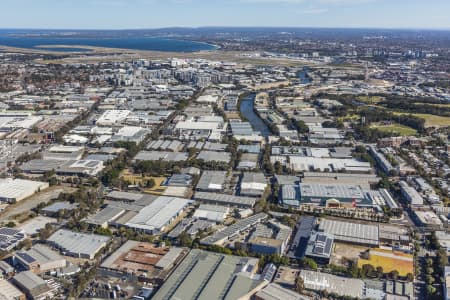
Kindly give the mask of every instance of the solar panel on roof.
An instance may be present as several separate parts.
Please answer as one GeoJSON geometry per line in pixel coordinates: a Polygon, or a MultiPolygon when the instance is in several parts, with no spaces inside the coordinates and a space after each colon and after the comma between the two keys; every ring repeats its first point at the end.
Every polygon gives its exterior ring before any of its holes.
{"type": "Polygon", "coordinates": [[[329,239],[326,241],[325,248],[325,253],[330,253],[331,251],[331,249],[333,241],[329,239]]]}
{"type": "Polygon", "coordinates": [[[324,252],[324,248],[320,246],[315,246],[313,252],[319,254],[323,254],[324,252]]]}
{"type": "Polygon", "coordinates": [[[317,237],[317,241],[324,242],[328,239],[327,238],[325,235],[318,235],[317,237]]]}
{"type": "Polygon", "coordinates": [[[35,259],[26,253],[22,252],[17,252],[16,255],[20,257],[22,259],[28,263],[31,263],[35,261],[35,259]]]}

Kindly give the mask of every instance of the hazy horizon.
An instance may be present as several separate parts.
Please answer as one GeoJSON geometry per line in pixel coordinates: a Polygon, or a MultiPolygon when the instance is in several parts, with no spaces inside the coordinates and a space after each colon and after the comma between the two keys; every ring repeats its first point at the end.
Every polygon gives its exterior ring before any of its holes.
{"type": "Polygon", "coordinates": [[[336,28],[341,29],[395,29],[450,30],[450,20],[446,12],[450,11],[450,1],[442,0],[425,1],[421,0],[400,1],[384,0],[226,0],[80,0],[76,1],[64,0],[5,0],[2,4],[0,28],[9,29],[92,30],[132,30],[173,28],[222,27],[336,28]]]}

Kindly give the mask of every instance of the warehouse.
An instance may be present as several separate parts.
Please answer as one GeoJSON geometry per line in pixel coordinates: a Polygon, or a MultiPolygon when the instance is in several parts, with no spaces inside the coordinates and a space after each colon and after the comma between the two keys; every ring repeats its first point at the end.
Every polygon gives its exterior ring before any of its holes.
{"type": "Polygon", "coordinates": [[[35,273],[42,273],[66,267],[67,263],[65,259],[56,252],[41,244],[37,244],[28,250],[24,251],[16,251],[15,256],[16,260],[22,267],[35,273]]]}
{"type": "Polygon", "coordinates": [[[222,223],[229,213],[229,208],[225,206],[214,205],[208,204],[201,204],[196,210],[193,216],[194,218],[203,220],[207,220],[212,221],[218,223],[222,223]]]}
{"type": "Polygon", "coordinates": [[[166,230],[168,225],[170,225],[186,208],[194,202],[190,200],[181,198],[160,196],[147,206],[141,209],[138,214],[129,220],[125,225],[133,229],[146,232],[150,234],[160,234],[166,230]]]}
{"type": "Polygon", "coordinates": [[[107,206],[98,212],[94,215],[87,218],[82,221],[84,221],[88,224],[101,227],[103,228],[107,228],[111,222],[112,222],[118,218],[126,212],[125,209],[115,207],[111,206],[107,206]]]}
{"type": "Polygon", "coordinates": [[[227,174],[227,172],[225,171],[204,171],[197,184],[196,189],[197,191],[212,192],[223,192],[227,174]]]}
{"type": "Polygon", "coordinates": [[[137,144],[141,143],[151,132],[149,129],[144,128],[136,126],[125,126],[121,128],[120,128],[118,132],[111,137],[111,142],[133,142],[137,144]]]}
{"type": "Polygon", "coordinates": [[[110,240],[110,237],[93,234],[87,234],[78,232],[74,232],[69,230],[61,229],[56,232],[47,240],[52,246],[61,250],[63,255],[66,255],[80,258],[91,259],[105,247],[110,240]]]}
{"type": "Polygon", "coordinates": [[[306,248],[310,237],[316,224],[316,218],[312,216],[301,216],[296,226],[296,233],[293,239],[287,255],[290,258],[295,259],[299,259],[305,256],[306,248]]]}
{"type": "Polygon", "coordinates": [[[58,145],[51,147],[46,151],[43,153],[42,158],[45,160],[77,160],[81,159],[84,153],[84,147],[65,146],[61,145],[58,145]]]}
{"type": "Polygon", "coordinates": [[[252,197],[248,197],[238,196],[223,194],[207,192],[196,192],[194,196],[195,200],[205,203],[235,207],[244,208],[252,208],[256,203],[256,198],[252,197]]]}
{"type": "Polygon", "coordinates": [[[254,258],[232,256],[216,253],[208,252],[197,249],[193,249],[164,283],[152,298],[152,300],[172,299],[217,299],[232,300],[241,298],[260,285],[263,281],[260,276],[255,276],[258,268],[258,259],[254,258]]]}
{"type": "Polygon", "coordinates": [[[363,191],[360,186],[354,185],[335,185],[313,184],[314,183],[307,184],[301,183],[298,185],[282,185],[281,190],[281,201],[284,205],[293,206],[299,206],[304,204],[325,206],[328,207],[372,207],[374,204],[370,193],[363,191]]]}
{"type": "Polygon", "coordinates": [[[198,160],[202,160],[205,162],[219,162],[228,164],[230,162],[231,158],[231,154],[228,152],[220,152],[203,150],[198,154],[197,158],[198,160]]]}
{"type": "Polygon", "coordinates": [[[140,193],[125,192],[119,191],[113,191],[106,195],[107,200],[117,201],[121,201],[130,203],[135,202],[148,201],[152,201],[157,198],[156,197],[151,195],[140,193]]]}
{"type": "Polygon", "coordinates": [[[16,247],[19,243],[26,239],[26,235],[23,230],[17,230],[17,229],[2,227],[4,228],[0,228],[0,250],[5,251],[9,251],[16,247]]]}
{"type": "Polygon", "coordinates": [[[371,163],[358,161],[354,159],[348,159],[328,158],[304,156],[291,155],[287,156],[271,155],[270,159],[273,164],[277,161],[280,161],[289,168],[296,171],[310,171],[333,172],[367,173],[373,172],[373,170],[370,164],[371,163]],[[289,159],[289,163],[287,163],[286,157],[290,158],[289,159]]]}
{"type": "Polygon", "coordinates": [[[62,202],[56,202],[48,206],[47,206],[41,210],[41,214],[52,217],[53,216],[57,216],[60,211],[71,211],[77,208],[79,204],[73,203],[66,201],[62,202]]]}
{"type": "Polygon", "coordinates": [[[82,177],[87,176],[94,176],[103,170],[104,166],[102,161],[94,160],[71,160],[67,161],[57,160],[48,160],[34,159],[36,160],[31,160],[25,163],[20,167],[22,171],[26,173],[37,174],[44,174],[45,172],[54,171],[57,175],[64,176],[78,176],[82,177]]]}
{"type": "Polygon", "coordinates": [[[200,241],[201,244],[206,245],[221,245],[227,240],[252,227],[261,222],[269,216],[264,213],[259,213],[245,219],[239,220],[239,221],[216,232],[212,235],[204,238],[200,241]]]}
{"type": "Polygon", "coordinates": [[[30,271],[25,271],[19,273],[12,278],[12,280],[20,289],[26,293],[29,299],[54,299],[54,288],[50,287],[48,283],[42,279],[42,278],[30,271]]]}
{"type": "Polygon", "coordinates": [[[102,268],[119,272],[122,274],[124,273],[133,274],[137,276],[144,276],[159,284],[166,279],[172,268],[187,254],[188,250],[181,248],[164,246],[160,247],[153,244],[137,241],[129,240],[107,258],[104,261],[101,265],[102,268]]]}
{"type": "Polygon", "coordinates": [[[363,281],[359,279],[354,279],[342,277],[320,272],[305,270],[300,270],[300,276],[303,280],[305,289],[319,292],[325,290],[329,293],[334,293],[341,296],[347,296],[362,299],[364,294],[364,288],[365,286],[363,281]]]}
{"type": "Polygon", "coordinates": [[[186,161],[189,158],[188,153],[182,152],[174,152],[154,151],[140,151],[133,160],[138,161],[158,161],[160,160],[174,162],[186,161]]]}
{"type": "Polygon", "coordinates": [[[412,205],[418,206],[423,205],[424,201],[423,197],[417,192],[417,190],[404,181],[400,181],[399,183],[402,195],[406,200],[407,201],[412,205]]]}
{"type": "Polygon", "coordinates": [[[259,154],[247,153],[243,153],[240,158],[240,161],[237,167],[235,168],[238,170],[252,170],[257,169],[259,158],[259,154]]]}
{"type": "Polygon", "coordinates": [[[324,265],[329,264],[332,252],[333,252],[334,239],[333,235],[319,232],[314,232],[310,237],[308,243],[307,248],[306,246],[305,256],[313,259],[324,265]]]}
{"type": "Polygon", "coordinates": [[[357,185],[366,190],[369,190],[373,186],[377,184],[381,180],[378,176],[374,174],[362,174],[340,173],[335,173],[313,172],[303,172],[302,183],[307,183],[331,185],[337,184],[352,185],[357,185]]]}
{"type": "Polygon", "coordinates": [[[100,117],[97,121],[96,124],[102,126],[110,126],[119,125],[130,115],[131,111],[127,110],[106,110],[100,117]]]}
{"type": "Polygon", "coordinates": [[[258,173],[254,172],[244,172],[241,179],[240,186],[239,194],[243,196],[257,197],[261,197],[264,193],[268,185],[265,177],[263,173],[259,172],[258,173]]]}
{"type": "Polygon", "coordinates": [[[305,296],[303,296],[293,291],[294,290],[287,289],[278,284],[274,283],[271,283],[268,285],[263,289],[256,293],[255,297],[255,300],[308,300],[309,298],[305,296]]]}
{"type": "Polygon", "coordinates": [[[25,300],[26,298],[25,294],[23,293],[12,284],[8,281],[4,279],[0,279],[0,299],[11,300],[25,300]]]}
{"type": "Polygon", "coordinates": [[[0,201],[10,203],[14,203],[22,200],[33,195],[34,193],[42,191],[48,188],[49,184],[46,182],[33,181],[29,180],[17,179],[7,178],[5,179],[0,179],[0,201]]]}
{"type": "Polygon", "coordinates": [[[345,242],[348,243],[372,246],[379,246],[379,229],[377,225],[362,224],[343,221],[339,221],[324,219],[322,219],[319,224],[319,231],[322,232],[333,235],[335,241],[345,242]]]}
{"type": "Polygon", "coordinates": [[[158,150],[165,151],[178,152],[182,151],[184,147],[184,143],[180,141],[176,140],[163,140],[159,139],[161,140],[156,140],[149,142],[146,148],[148,150],[158,150]]]}

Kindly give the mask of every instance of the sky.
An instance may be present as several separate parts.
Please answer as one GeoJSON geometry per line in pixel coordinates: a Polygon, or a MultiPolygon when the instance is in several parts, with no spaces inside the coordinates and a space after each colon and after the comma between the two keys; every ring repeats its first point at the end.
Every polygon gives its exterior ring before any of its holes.
{"type": "Polygon", "coordinates": [[[79,29],[136,29],[174,27],[231,26],[306,27],[373,28],[445,29],[450,29],[450,0],[0,0],[0,28],[79,29]]]}

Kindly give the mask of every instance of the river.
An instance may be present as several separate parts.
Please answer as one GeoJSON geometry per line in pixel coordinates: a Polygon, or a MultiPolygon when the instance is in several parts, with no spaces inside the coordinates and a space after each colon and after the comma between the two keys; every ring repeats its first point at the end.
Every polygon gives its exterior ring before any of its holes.
{"type": "Polygon", "coordinates": [[[254,109],[254,103],[255,95],[253,94],[241,100],[239,109],[242,114],[247,120],[251,125],[255,131],[259,131],[260,132],[262,136],[266,137],[270,136],[270,130],[267,126],[255,112],[254,109]]]}

